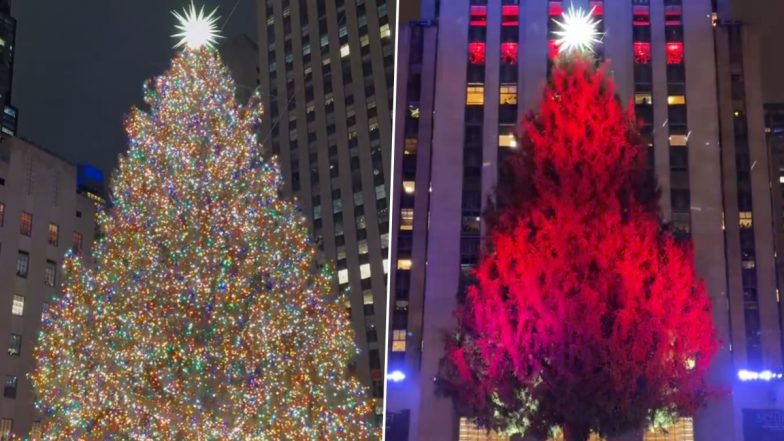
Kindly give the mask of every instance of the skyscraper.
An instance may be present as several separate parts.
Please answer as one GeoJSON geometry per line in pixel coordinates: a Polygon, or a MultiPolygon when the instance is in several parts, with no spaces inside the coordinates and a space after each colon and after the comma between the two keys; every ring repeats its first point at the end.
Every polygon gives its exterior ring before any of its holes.
{"type": "Polygon", "coordinates": [[[571,3],[597,14],[605,35],[596,55],[610,62],[609,69],[623,103],[634,106],[644,143],[649,146],[648,166],[661,187],[661,212],[678,235],[694,240],[696,266],[712,299],[718,336],[723,343],[709,378],[713,387],[734,392],[713,401],[692,420],[679,421],[679,440],[753,440],[760,421],[784,416],[781,386],[738,381],[739,369],[782,371],[781,305],[776,288],[768,163],[764,137],[758,51],[752,28],[731,20],[730,2],[701,0],[602,0],[548,1],[487,0],[422,1],[423,20],[401,28],[398,59],[397,121],[392,232],[389,356],[388,419],[389,441],[448,441],[476,439],[470,424],[456,415],[448,398],[436,395],[434,379],[444,350],[444,332],[456,326],[453,314],[478,259],[484,225],[480,217],[499,175],[499,164],[516,146],[515,132],[520,115],[537,105],[557,48],[554,43],[555,21],[571,3]]]}
{"type": "Polygon", "coordinates": [[[350,312],[360,350],[355,369],[361,380],[372,388],[379,414],[382,408],[386,303],[386,291],[389,218],[388,178],[390,174],[391,119],[394,55],[395,3],[391,0],[282,0],[258,0],[260,86],[266,110],[261,141],[278,157],[285,180],[285,193],[296,196],[325,260],[336,265],[335,291],[340,293],[350,312]]]}
{"type": "Polygon", "coordinates": [[[0,119],[0,131],[6,135],[15,135],[17,130],[18,111],[15,107],[11,105],[11,101],[13,78],[14,52],[16,33],[16,21],[11,15],[10,0],[2,0],[0,3],[0,104],[3,110],[2,119],[0,119]]]}

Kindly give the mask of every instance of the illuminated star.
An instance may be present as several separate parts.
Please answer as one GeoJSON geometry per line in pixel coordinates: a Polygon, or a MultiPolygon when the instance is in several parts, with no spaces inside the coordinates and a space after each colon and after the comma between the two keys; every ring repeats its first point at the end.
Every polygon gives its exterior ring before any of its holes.
{"type": "Polygon", "coordinates": [[[584,9],[576,8],[572,4],[568,11],[562,15],[562,21],[554,20],[559,29],[553,32],[558,37],[556,43],[562,52],[594,52],[594,45],[601,43],[602,34],[598,29],[601,20],[594,17],[594,8],[587,12],[584,9]]]}
{"type": "Polygon", "coordinates": [[[178,43],[173,48],[178,48],[182,46],[195,50],[205,46],[211,48],[220,36],[217,29],[217,24],[219,17],[215,16],[217,9],[213,10],[209,15],[205,15],[203,6],[198,11],[192,2],[190,8],[185,10],[182,14],[175,11],[171,11],[178,21],[176,28],[180,32],[172,36],[179,39],[178,43]]]}

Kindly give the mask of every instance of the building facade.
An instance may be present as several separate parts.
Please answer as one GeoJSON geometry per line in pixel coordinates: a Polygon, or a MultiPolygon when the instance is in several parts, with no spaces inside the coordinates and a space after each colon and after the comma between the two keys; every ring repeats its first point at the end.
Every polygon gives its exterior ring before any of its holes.
{"type": "Polygon", "coordinates": [[[388,441],[448,441],[481,439],[454,411],[449,398],[436,395],[434,379],[443,353],[444,333],[456,325],[453,314],[478,259],[483,227],[481,214],[499,177],[499,163],[517,146],[514,134],[521,114],[537,105],[557,50],[554,44],[554,21],[570,4],[590,10],[602,20],[603,42],[596,53],[607,62],[622,102],[633,107],[641,123],[642,140],[649,148],[649,170],[656,175],[661,192],[661,212],[677,234],[694,241],[695,264],[713,301],[718,336],[722,343],[709,379],[713,387],[733,393],[712,401],[691,420],[683,419],[667,439],[655,433],[631,434],[629,439],[710,440],[760,441],[764,432],[763,421],[784,421],[781,387],[775,383],[739,382],[739,369],[782,371],[781,305],[776,284],[773,223],[759,69],[760,56],[752,29],[732,20],[729,2],[702,0],[583,0],[565,1],[471,0],[422,1],[423,20],[401,28],[398,60],[397,121],[394,154],[390,326],[389,330],[388,435],[388,441]]]}
{"type": "Polygon", "coordinates": [[[15,136],[17,131],[18,110],[11,103],[13,79],[14,52],[16,33],[16,21],[11,15],[11,9],[10,0],[0,0],[0,105],[3,109],[2,118],[0,118],[0,130],[3,134],[8,135],[15,136]]]}
{"type": "Polygon", "coordinates": [[[325,260],[336,264],[335,292],[340,292],[350,313],[360,351],[354,366],[359,377],[373,392],[380,422],[383,405],[387,266],[389,219],[388,178],[390,174],[394,56],[395,3],[391,0],[258,0],[260,86],[266,110],[262,128],[262,142],[279,160],[285,181],[284,192],[297,198],[325,260]]]}
{"type": "Polygon", "coordinates": [[[95,216],[97,209],[96,199],[102,193],[97,182],[86,183],[90,177],[80,179],[77,167],[35,145],[18,138],[10,137],[0,142],[0,287],[0,315],[0,335],[6,343],[7,350],[0,354],[0,373],[3,379],[3,396],[0,400],[0,440],[9,440],[11,435],[40,437],[38,417],[34,408],[34,396],[31,383],[27,376],[34,368],[33,351],[42,321],[47,320],[47,308],[57,294],[63,257],[70,250],[84,256],[89,256],[96,232],[95,216]],[[80,180],[84,183],[81,189],[77,188],[80,180]]]}
{"type": "Polygon", "coordinates": [[[236,98],[241,103],[246,103],[255,90],[257,90],[260,81],[259,77],[258,54],[258,46],[252,38],[245,34],[240,34],[224,39],[220,45],[220,52],[222,60],[229,69],[236,84],[236,98]]]}

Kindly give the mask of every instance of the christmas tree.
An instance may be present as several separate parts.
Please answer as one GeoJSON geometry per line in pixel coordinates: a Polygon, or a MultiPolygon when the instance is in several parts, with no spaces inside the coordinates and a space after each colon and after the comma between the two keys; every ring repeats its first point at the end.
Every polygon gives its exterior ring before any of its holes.
{"type": "Polygon", "coordinates": [[[64,264],[63,296],[57,300],[43,329],[36,351],[38,365],[32,377],[45,423],[44,430],[46,440],[376,440],[372,418],[373,408],[362,387],[346,370],[356,351],[346,311],[330,293],[331,271],[316,264],[316,253],[302,216],[291,202],[280,199],[281,175],[275,163],[263,160],[256,133],[261,114],[258,97],[244,107],[235,102],[235,84],[210,43],[215,38],[214,17],[192,8],[181,20],[183,50],[177,53],[168,72],[146,84],[145,95],[148,111],[134,109],[126,121],[130,149],[120,160],[112,185],[113,207],[98,217],[103,238],[93,251],[94,266],[69,255],[64,264]]]}
{"type": "Polygon", "coordinates": [[[710,301],[694,270],[691,243],[676,238],[658,216],[656,190],[650,186],[644,168],[645,148],[641,145],[633,115],[624,111],[603,68],[597,70],[589,56],[560,55],[538,110],[522,120],[520,149],[505,166],[508,178],[497,190],[496,208],[490,213],[484,253],[458,315],[459,328],[449,341],[439,378],[462,414],[472,415],[480,425],[500,431],[545,437],[561,431],[566,441],[586,441],[591,432],[609,436],[644,427],[680,415],[692,415],[708,396],[704,377],[716,349],[710,301]]]}

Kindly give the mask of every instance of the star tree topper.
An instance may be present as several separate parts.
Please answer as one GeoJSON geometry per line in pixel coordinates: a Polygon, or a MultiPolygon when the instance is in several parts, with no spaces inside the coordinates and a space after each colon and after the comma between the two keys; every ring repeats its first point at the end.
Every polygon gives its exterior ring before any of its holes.
{"type": "Polygon", "coordinates": [[[588,11],[571,5],[568,11],[564,12],[561,21],[554,20],[559,29],[553,32],[558,37],[556,43],[563,53],[574,52],[589,53],[593,53],[596,45],[601,43],[602,33],[597,29],[602,20],[594,17],[595,7],[588,11]]]}
{"type": "Polygon", "coordinates": [[[178,43],[173,48],[178,48],[184,46],[189,49],[196,50],[202,47],[213,47],[215,43],[220,36],[217,27],[217,23],[220,17],[216,17],[217,8],[210,13],[205,15],[204,6],[198,11],[192,1],[190,8],[186,8],[183,13],[172,11],[177,20],[176,28],[180,32],[172,36],[179,39],[178,43]]]}

